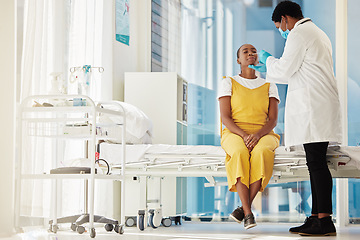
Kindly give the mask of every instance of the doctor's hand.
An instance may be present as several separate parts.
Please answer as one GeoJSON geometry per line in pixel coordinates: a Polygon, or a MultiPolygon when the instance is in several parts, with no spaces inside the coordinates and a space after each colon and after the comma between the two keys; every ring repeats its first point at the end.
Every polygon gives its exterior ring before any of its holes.
{"type": "Polygon", "coordinates": [[[261,50],[258,54],[258,58],[260,63],[266,64],[266,61],[269,56],[273,56],[271,54],[264,50],[261,50]]]}
{"type": "Polygon", "coordinates": [[[266,65],[264,64],[265,65],[256,66],[252,65],[248,65],[248,67],[257,71],[262,72],[266,72],[267,70],[266,69],[266,65]]]}

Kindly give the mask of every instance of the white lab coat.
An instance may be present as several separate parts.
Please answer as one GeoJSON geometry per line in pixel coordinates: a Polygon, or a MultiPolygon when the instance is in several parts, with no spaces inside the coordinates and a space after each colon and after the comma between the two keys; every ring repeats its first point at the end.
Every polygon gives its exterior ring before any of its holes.
{"type": "Polygon", "coordinates": [[[304,22],[309,18],[305,18],[298,21],[290,32],[287,39],[282,57],[278,59],[272,56],[268,57],[266,62],[267,72],[267,81],[288,84],[288,89],[285,110],[285,146],[288,147],[301,145],[305,143],[330,141],[332,143],[341,143],[341,119],[340,106],[336,81],[333,71],[332,50],[331,43],[327,35],[311,21],[304,22]]]}

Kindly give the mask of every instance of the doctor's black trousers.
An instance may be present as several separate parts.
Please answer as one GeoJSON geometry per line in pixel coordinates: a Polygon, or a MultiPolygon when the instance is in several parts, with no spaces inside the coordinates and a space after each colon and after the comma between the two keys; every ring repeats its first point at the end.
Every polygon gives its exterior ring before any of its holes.
{"type": "Polygon", "coordinates": [[[332,214],[332,189],[333,185],[332,181],[332,177],[328,167],[326,157],[327,149],[329,142],[316,142],[312,143],[304,144],[305,154],[306,152],[306,160],[310,176],[311,189],[312,195],[312,214],[325,213],[332,214]]]}

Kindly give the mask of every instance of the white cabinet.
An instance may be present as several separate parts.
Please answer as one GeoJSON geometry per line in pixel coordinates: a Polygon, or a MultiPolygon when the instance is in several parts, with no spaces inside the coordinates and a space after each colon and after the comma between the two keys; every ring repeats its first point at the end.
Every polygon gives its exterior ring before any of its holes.
{"type": "MultiPolygon", "coordinates": [[[[187,114],[188,88],[187,82],[182,79],[176,72],[125,72],[125,84],[124,88],[125,96],[124,101],[137,107],[143,111],[152,121],[153,125],[153,144],[160,144],[183,145],[187,145],[187,114]]],[[[166,187],[166,194],[162,195],[163,214],[166,216],[175,216],[183,212],[185,208],[182,206],[184,198],[181,189],[181,183],[185,180],[170,176],[161,179],[163,187],[166,187]]],[[[140,184],[133,182],[131,187],[126,190],[127,196],[132,196],[131,191],[141,192],[140,184]]],[[[130,208],[128,214],[134,214],[134,210],[130,208]]],[[[149,188],[149,192],[156,192],[156,190],[149,188]]]]}
{"type": "MultiPolygon", "coordinates": [[[[110,137],[101,129],[115,127],[118,131],[122,131],[122,135],[124,140],[125,132],[126,118],[121,106],[119,106],[119,110],[110,110],[114,108],[106,108],[111,104],[107,103],[101,103],[95,104],[88,96],[74,95],[62,95],[58,96],[46,95],[42,96],[32,96],[25,99],[19,107],[18,116],[18,125],[17,152],[18,162],[16,172],[16,224],[19,228],[19,220],[22,215],[20,206],[23,201],[20,198],[29,197],[22,194],[28,190],[23,186],[26,186],[25,181],[33,181],[46,180],[51,182],[51,187],[50,192],[41,192],[35,193],[43,196],[48,195],[47,199],[52,203],[50,216],[43,216],[43,217],[52,219],[50,225],[50,231],[57,232],[57,227],[59,202],[61,198],[58,193],[58,184],[65,179],[78,179],[86,181],[85,187],[87,190],[85,205],[88,210],[85,212],[89,220],[90,236],[95,238],[94,222],[98,221],[94,211],[95,179],[119,180],[123,184],[124,168],[122,168],[120,173],[111,175],[101,174],[96,174],[95,168],[96,152],[96,145],[99,140],[106,140],[110,137]],[[64,145],[70,141],[79,141],[80,148],[75,149],[83,154],[82,160],[88,164],[86,170],[80,170],[81,174],[76,170],[73,174],[69,169],[62,171],[64,157],[66,153],[64,145]],[[122,122],[115,123],[101,123],[99,120],[101,116],[114,116],[122,122]]],[[[123,143],[123,154],[119,158],[119,163],[124,167],[125,155],[125,146],[123,143]]],[[[117,221],[114,221],[115,229],[122,232],[122,226],[117,225],[117,221]]]]}
{"type": "Polygon", "coordinates": [[[153,122],[153,144],[186,144],[187,142],[186,128],[187,124],[187,82],[182,79],[177,73],[173,72],[125,72],[125,84],[124,88],[125,96],[124,101],[137,107],[143,111],[153,122]]]}

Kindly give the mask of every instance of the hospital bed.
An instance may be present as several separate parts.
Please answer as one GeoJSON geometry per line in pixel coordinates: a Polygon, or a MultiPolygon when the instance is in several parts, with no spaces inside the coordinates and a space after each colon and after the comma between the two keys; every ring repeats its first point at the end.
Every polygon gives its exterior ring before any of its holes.
{"type": "MultiPolygon", "coordinates": [[[[220,186],[227,185],[227,182],[216,182],[217,177],[226,177],[225,162],[225,153],[220,146],[202,146],[151,144],[143,144],[129,145],[126,145],[126,175],[139,177],[143,176],[152,177],[164,177],[168,176],[177,177],[205,177],[208,181],[204,187],[220,186]]],[[[287,152],[282,146],[275,150],[274,170],[271,183],[282,183],[308,180],[309,178],[304,151],[287,152]]],[[[355,157],[359,150],[359,147],[334,147],[328,149],[327,157],[328,165],[333,177],[338,178],[360,178],[360,158],[352,157],[347,152],[355,152],[355,157]]],[[[121,144],[103,143],[100,146],[100,158],[105,159],[110,163],[112,171],[115,173],[124,167],[121,165],[112,163],[119,162],[117,158],[122,154],[121,144]]],[[[138,190],[146,193],[141,194],[143,199],[139,201],[144,204],[140,204],[139,209],[147,209],[146,186],[138,190]]],[[[145,216],[143,216],[140,221],[144,221],[145,216]]],[[[127,221],[129,219],[125,213],[127,221]]],[[[140,227],[141,231],[145,227],[140,227]]],[[[136,221],[135,217],[132,221],[136,221]]],[[[129,225],[126,220],[127,227],[129,225]]]]}
{"type": "MultiPolygon", "coordinates": [[[[137,144],[135,145],[126,145],[126,174],[141,176],[165,176],[190,177],[226,177],[225,164],[225,153],[220,146],[186,145],[146,144],[137,144]]],[[[308,173],[306,164],[305,153],[302,151],[296,151],[292,152],[286,151],[284,147],[280,146],[275,151],[274,168],[272,182],[284,182],[299,181],[308,179],[308,173]]],[[[350,157],[348,152],[352,152],[357,153],[359,147],[344,147],[334,146],[328,148],[327,157],[328,165],[333,177],[340,178],[360,178],[360,157],[350,157]]],[[[100,157],[107,160],[110,164],[113,162],[118,162],[117,158],[122,155],[122,150],[121,145],[104,142],[100,146],[100,157]]],[[[113,171],[122,168],[122,165],[111,165],[113,171]]],[[[210,183],[216,185],[215,181],[210,183]]]]}
{"type": "MultiPolygon", "coordinates": [[[[120,105],[125,109],[127,122],[126,129],[126,152],[125,156],[126,168],[126,174],[132,175],[175,176],[208,176],[221,177],[226,176],[225,167],[225,153],[221,146],[197,145],[183,145],[151,144],[152,128],[151,120],[138,108],[130,104],[117,101],[113,101],[114,106],[108,105],[107,108],[117,111],[120,105]]],[[[280,146],[275,151],[275,156],[273,177],[272,182],[293,181],[308,179],[308,174],[304,150],[292,149],[285,150],[285,146],[280,146]]],[[[360,148],[349,146],[336,146],[330,145],[327,154],[329,168],[334,177],[360,177],[360,148]]],[[[111,165],[112,170],[121,169],[124,167],[117,164],[122,153],[121,136],[116,128],[101,130],[114,139],[120,139],[117,141],[107,141],[100,144],[100,157],[106,159],[111,165]]],[[[120,124],[122,120],[114,118],[101,119],[100,115],[100,122],[120,124]]]]}
{"type": "MultiPolygon", "coordinates": [[[[106,160],[109,164],[111,168],[111,172],[115,174],[125,168],[125,175],[133,177],[167,177],[205,177],[208,181],[204,187],[227,185],[227,182],[217,182],[215,177],[226,177],[225,162],[225,151],[219,146],[208,146],[153,144],[142,144],[144,137],[134,142],[130,140],[126,142],[125,166],[118,164],[120,156],[123,154],[123,149],[121,144],[115,143],[104,142],[99,145],[100,158],[106,160]]],[[[273,176],[270,183],[277,183],[292,182],[308,180],[309,178],[304,151],[286,151],[284,147],[280,145],[275,152],[273,176]]],[[[327,157],[328,165],[333,177],[338,178],[360,178],[360,147],[336,146],[330,146],[327,153],[327,157]]],[[[147,209],[146,193],[140,194],[140,209],[147,209]]],[[[143,133],[151,131],[150,124],[143,122],[147,127],[142,126],[139,120],[134,128],[139,129],[143,128],[143,133]]],[[[131,126],[127,125],[127,134],[129,130],[131,136],[136,135],[131,130],[131,126]]],[[[146,184],[138,191],[147,192],[146,184]]],[[[146,224],[142,224],[142,231],[146,224]]],[[[131,110],[126,112],[131,114],[131,110]]],[[[111,119],[113,122],[117,119],[111,119]]]]}

